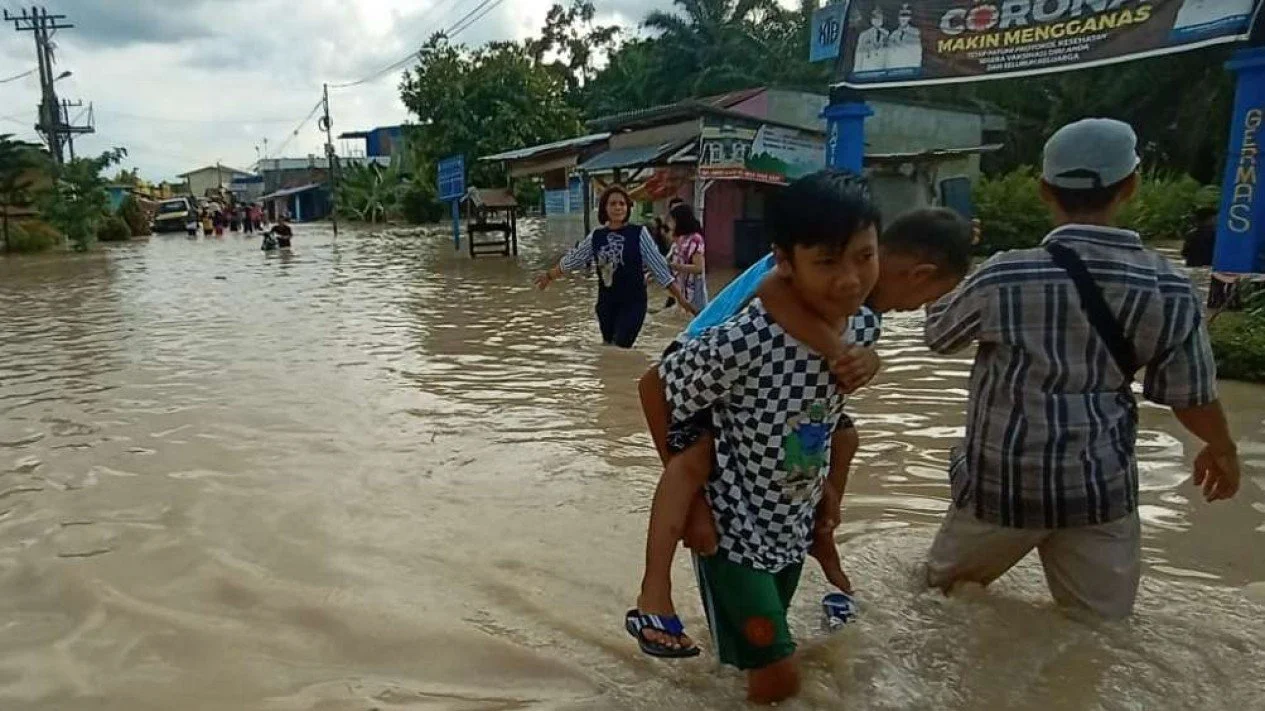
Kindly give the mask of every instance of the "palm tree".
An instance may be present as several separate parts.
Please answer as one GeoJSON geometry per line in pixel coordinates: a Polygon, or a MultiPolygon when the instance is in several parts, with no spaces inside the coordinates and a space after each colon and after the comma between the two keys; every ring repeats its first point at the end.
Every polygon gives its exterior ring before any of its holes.
{"type": "Polygon", "coordinates": [[[39,165],[40,154],[36,145],[13,139],[12,134],[0,134],[0,212],[0,224],[2,228],[5,251],[10,251],[10,237],[9,212],[11,208],[25,206],[30,203],[29,191],[34,182],[30,172],[39,165]]]}
{"type": "Polygon", "coordinates": [[[398,205],[402,184],[398,160],[393,160],[389,167],[384,168],[376,163],[345,165],[336,199],[340,211],[353,215],[361,221],[374,223],[394,212],[398,205]]]}
{"type": "Polygon", "coordinates": [[[766,74],[768,53],[759,35],[758,27],[761,21],[780,12],[775,0],[673,0],[680,14],[656,11],[647,16],[643,26],[658,31],[666,53],[665,59],[669,64],[667,75],[681,78],[688,83],[676,87],[677,98],[704,93],[716,93],[745,87],[766,74]]]}

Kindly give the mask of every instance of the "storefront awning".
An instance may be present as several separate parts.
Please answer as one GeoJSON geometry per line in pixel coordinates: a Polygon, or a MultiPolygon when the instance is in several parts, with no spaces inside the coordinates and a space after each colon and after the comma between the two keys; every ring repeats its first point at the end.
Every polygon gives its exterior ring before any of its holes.
{"type": "Polygon", "coordinates": [[[599,173],[628,168],[637,168],[662,162],[683,147],[697,142],[697,135],[686,139],[642,146],[635,146],[611,150],[593,157],[579,166],[579,170],[591,173],[599,173]]]}

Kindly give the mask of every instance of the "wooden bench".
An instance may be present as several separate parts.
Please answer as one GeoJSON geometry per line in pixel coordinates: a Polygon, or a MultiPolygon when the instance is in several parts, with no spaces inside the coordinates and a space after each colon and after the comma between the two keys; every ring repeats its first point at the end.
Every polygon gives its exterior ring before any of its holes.
{"type": "Polygon", "coordinates": [[[467,228],[469,251],[472,258],[482,255],[518,256],[517,221],[518,204],[512,193],[506,189],[491,189],[471,188],[463,199],[469,204],[467,228]]]}

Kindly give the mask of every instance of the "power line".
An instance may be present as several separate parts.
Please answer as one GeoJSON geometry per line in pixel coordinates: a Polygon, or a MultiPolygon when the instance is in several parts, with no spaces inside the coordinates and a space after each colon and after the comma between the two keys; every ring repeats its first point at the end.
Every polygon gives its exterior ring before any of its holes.
{"type": "Polygon", "coordinates": [[[280,156],[292,140],[297,136],[299,132],[315,115],[324,105],[324,98],[318,100],[306,117],[297,125],[276,151],[276,155],[280,156]]]}
{"type": "Polygon", "coordinates": [[[33,68],[22,73],[6,78],[0,80],[0,84],[11,82],[29,76],[33,74],[37,71],[37,68],[33,68]]]}
{"type": "MultiPolygon", "coordinates": [[[[450,29],[448,35],[449,39],[453,39],[459,34],[473,25],[499,6],[505,0],[486,0],[481,4],[487,6],[489,2],[493,3],[472,19],[464,24],[457,28],[455,24],[453,29],[450,29]]],[[[476,7],[472,13],[477,12],[479,8],[476,7]]]]}
{"type": "MultiPolygon", "coordinates": [[[[338,89],[350,88],[371,82],[393,71],[398,70],[416,59],[418,52],[414,50],[392,63],[356,81],[340,84],[331,84],[329,88],[338,89]]],[[[480,5],[452,25],[455,26],[466,20],[472,14],[492,0],[482,0],[480,5]]],[[[442,1],[433,5],[432,10],[441,7],[442,1]]],[[[446,35],[450,35],[452,27],[441,32],[446,35]]],[[[451,9],[455,9],[455,5],[462,0],[458,0],[451,9]]],[[[498,4],[502,0],[497,0],[498,4]]],[[[431,13],[427,12],[424,16],[431,13]]]]}
{"type": "Polygon", "coordinates": [[[138,121],[147,121],[173,123],[208,124],[239,123],[270,123],[279,124],[292,122],[293,118],[280,118],[276,117],[255,119],[249,118],[196,119],[152,116],[141,115],[109,109],[98,108],[97,112],[138,121]]]}

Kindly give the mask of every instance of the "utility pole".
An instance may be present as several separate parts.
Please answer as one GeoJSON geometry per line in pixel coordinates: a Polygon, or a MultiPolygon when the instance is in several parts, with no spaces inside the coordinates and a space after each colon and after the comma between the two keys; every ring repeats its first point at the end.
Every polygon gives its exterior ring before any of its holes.
{"type": "MultiPolygon", "coordinates": [[[[73,24],[65,23],[66,15],[51,14],[43,7],[32,7],[29,11],[25,8],[16,16],[5,9],[3,16],[5,22],[12,22],[16,31],[32,31],[36,45],[41,91],[41,98],[36,129],[44,139],[56,164],[61,165],[65,160],[65,148],[74,135],[96,132],[90,117],[89,124],[81,126],[72,125],[66,114],[68,106],[59,101],[56,93],[55,82],[66,75],[54,76],[55,59],[53,37],[57,30],[74,28],[73,24]]],[[[73,160],[73,144],[71,150],[73,160]]]]}
{"type": "Polygon", "coordinates": [[[332,125],[330,116],[329,103],[328,84],[323,84],[323,101],[324,115],[320,123],[320,128],[325,132],[327,141],[326,145],[327,169],[331,187],[330,195],[331,203],[331,221],[335,239],[338,235],[337,211],[338,169],[337,158],[332,139],[332,125]]]}
{"type": "Polygon", "coordinates": [[[80,108],[84,105],[82,101],[71,102],[67,100],[61,100],[62,112],[62,126],[66,134],[65,138],[69,152],[69,157],[72,162],[75,158],[74,143],[74,135],[94,132],[95,128],[93,105],[90,103],[85,111],[76,116],[74,120],[70,119],[69,108],[80,108]],[[75,124],[86,112],[87,118],[87,124],[80,126],[75,124]]]}

